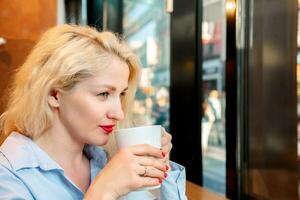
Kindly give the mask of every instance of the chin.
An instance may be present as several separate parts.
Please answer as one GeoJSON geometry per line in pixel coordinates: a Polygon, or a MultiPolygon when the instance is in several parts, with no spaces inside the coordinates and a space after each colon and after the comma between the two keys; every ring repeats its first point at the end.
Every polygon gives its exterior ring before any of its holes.
{"type": "Polygon", "coordinates": [[[107,138],[98,138],[100,139],[96,138],[94,138],[91,142],[90,140],[90,144],[97,146],[103,146],[107,144],[109,140],[108,136],[107,138]]]}

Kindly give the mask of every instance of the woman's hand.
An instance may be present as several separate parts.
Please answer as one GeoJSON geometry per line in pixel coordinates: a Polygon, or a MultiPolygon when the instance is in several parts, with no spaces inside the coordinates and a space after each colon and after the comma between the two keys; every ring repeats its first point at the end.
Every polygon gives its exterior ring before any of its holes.
{"type": "Polygon", "coordinates": [[[172,144],[171,142],[172,138],[171,134],[169,134],[163,127],[162,142],[162,150],[165,154],[165,158],[164,156],[163,161],[164,162],[168,169],[167,170],[171,169],[170,168],[169,161],[170,157],[170,153],[173,145],[172,144]]]}
{"type": "MultiPolygon", "coordinates": [[[[121,149],[108,163],[97,176],[89,188],[86,194],[85,199],[105,199],[114,200],[132,191],[142,187],[154,186],[159,185],[166,176],[166,172],[168,167],[166,167],[166,161],[165,159],[169,151],[165,152],[157,148],[153,147],[149,145],[144,144],[142,145],[137,145],[121,149]]],[[[169,144],[162,149],[169,149],[169,144]]],[[[169,143],[167,138],[166,142],[169,143]]]]}

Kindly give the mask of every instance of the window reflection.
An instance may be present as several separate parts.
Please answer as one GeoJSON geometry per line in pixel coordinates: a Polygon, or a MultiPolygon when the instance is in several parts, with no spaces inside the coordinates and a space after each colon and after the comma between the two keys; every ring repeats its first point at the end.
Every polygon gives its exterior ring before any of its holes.
{"type": "Polygon", "coordinates": [[[202,37],[203,53],[203,69],[202,86],[203,98],[202,107],[203,111],[202,126],[202,141],[203,163],[203,186],[221,194],[225,195],[225,138],[225,73],[225,51],[226,29],[225,0],[203,0],[203,7],[202,37]]]}
{"type": "Polygon", "coordinates": [[[74,24],[87,25],[87,0],[57,0],[57,24],[62,24],[69,23],[74,24]]]}
{"type": "Polygon", "coordinates": [[[136,99],[134,105],[134,121],[136,125],[143,124],[161,124],[169,131],[169,107],[170,63],[170,16],[164,11],[164,1],[148,0],[140,1],[124,0],[123,34],[130,45],[139,56],[143,67],[141,81],[137,91],[136,99]]]}

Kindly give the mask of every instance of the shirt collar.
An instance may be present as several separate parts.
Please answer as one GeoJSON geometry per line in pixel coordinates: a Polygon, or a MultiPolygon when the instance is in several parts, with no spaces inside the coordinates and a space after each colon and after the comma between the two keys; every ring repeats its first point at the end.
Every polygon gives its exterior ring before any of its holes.
{"type": "Polygon", "coordinates": [[[89,160],[98,167],[101,168],[103,168],[105,164],[106,164],[108,160],[107,158],[108,156],[106,151],[101,147],[96,146],[92,145],[85,145],[84,150],[84,152],[89,160]]]}
{"type": "Polygon", "coordinates": [[[107,162],[107,153],[103,148],[94,146],[92,145],[86,145],[84,148],[84,152],[89,160],[90,160],[90,173],[91,171],[90,178],[91,178],[90,181],[93,181],[97,175],[100,170],[104,167],[107,162]]]}
{"type": "MultiPolygon", "coordinates": [[[[0,148],[0,152],[4,155],[10,164],[12,168],[16,171],[26,168],[30,168],[39,167],[43,170],[47,171],[52,170],[59,170],[64,171],[54,160],[50,158],[48,154],[41,149],[36,143],[29,138],[21,134],[16,132],[12,132],[6,139],[0,148]]],[[[84,151],[88,158],[92,164],[97,166],[97,168],[103,168],[107,161],[107,156],[105,151],[101,148],[91,145],[85,145],[84,151]]]]}

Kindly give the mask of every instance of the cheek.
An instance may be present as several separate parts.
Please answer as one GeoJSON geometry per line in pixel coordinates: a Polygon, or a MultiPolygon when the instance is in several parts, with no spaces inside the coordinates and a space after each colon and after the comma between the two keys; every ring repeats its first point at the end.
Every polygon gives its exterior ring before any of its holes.
{"type": "Polygon", "coordinates": [[[95,122],[93,121],[98,121],[103,117],[105,113],[104,112],[101,108],[103,108],[103,105],[98,101],[92,98],[75,97],[72,101],[68,101],[64,106],[63,104],[62,112],[61,114],[68,118],[72,118],[72,122],[73,121],[80,124],[85,121],[90,121],[95,122]]]}
{"type": "Polygon", "coordinates": [[[89,111],[85,114],[89,115],[86,117],[90,117],[90,119],[98,123],[99,123],[101,119],[105,118],[105,113],[102,108],[101,110],[101,107],[103,106],[99,105],[98,104],[98,108],[97,105],[95,105],[91,107],[86,111],[89,111]]]}
{"type": "Polygon", "coordinates": [[[102,110],[103,106],[102,103],[98,101],[88,100],[87,101],[79,103],[76,108],[77,112],[77,115],[81,118],[87,119],[90,120],[100,120],[100,118],[102,118],[105,113],[103,109],[102,110]]]}

